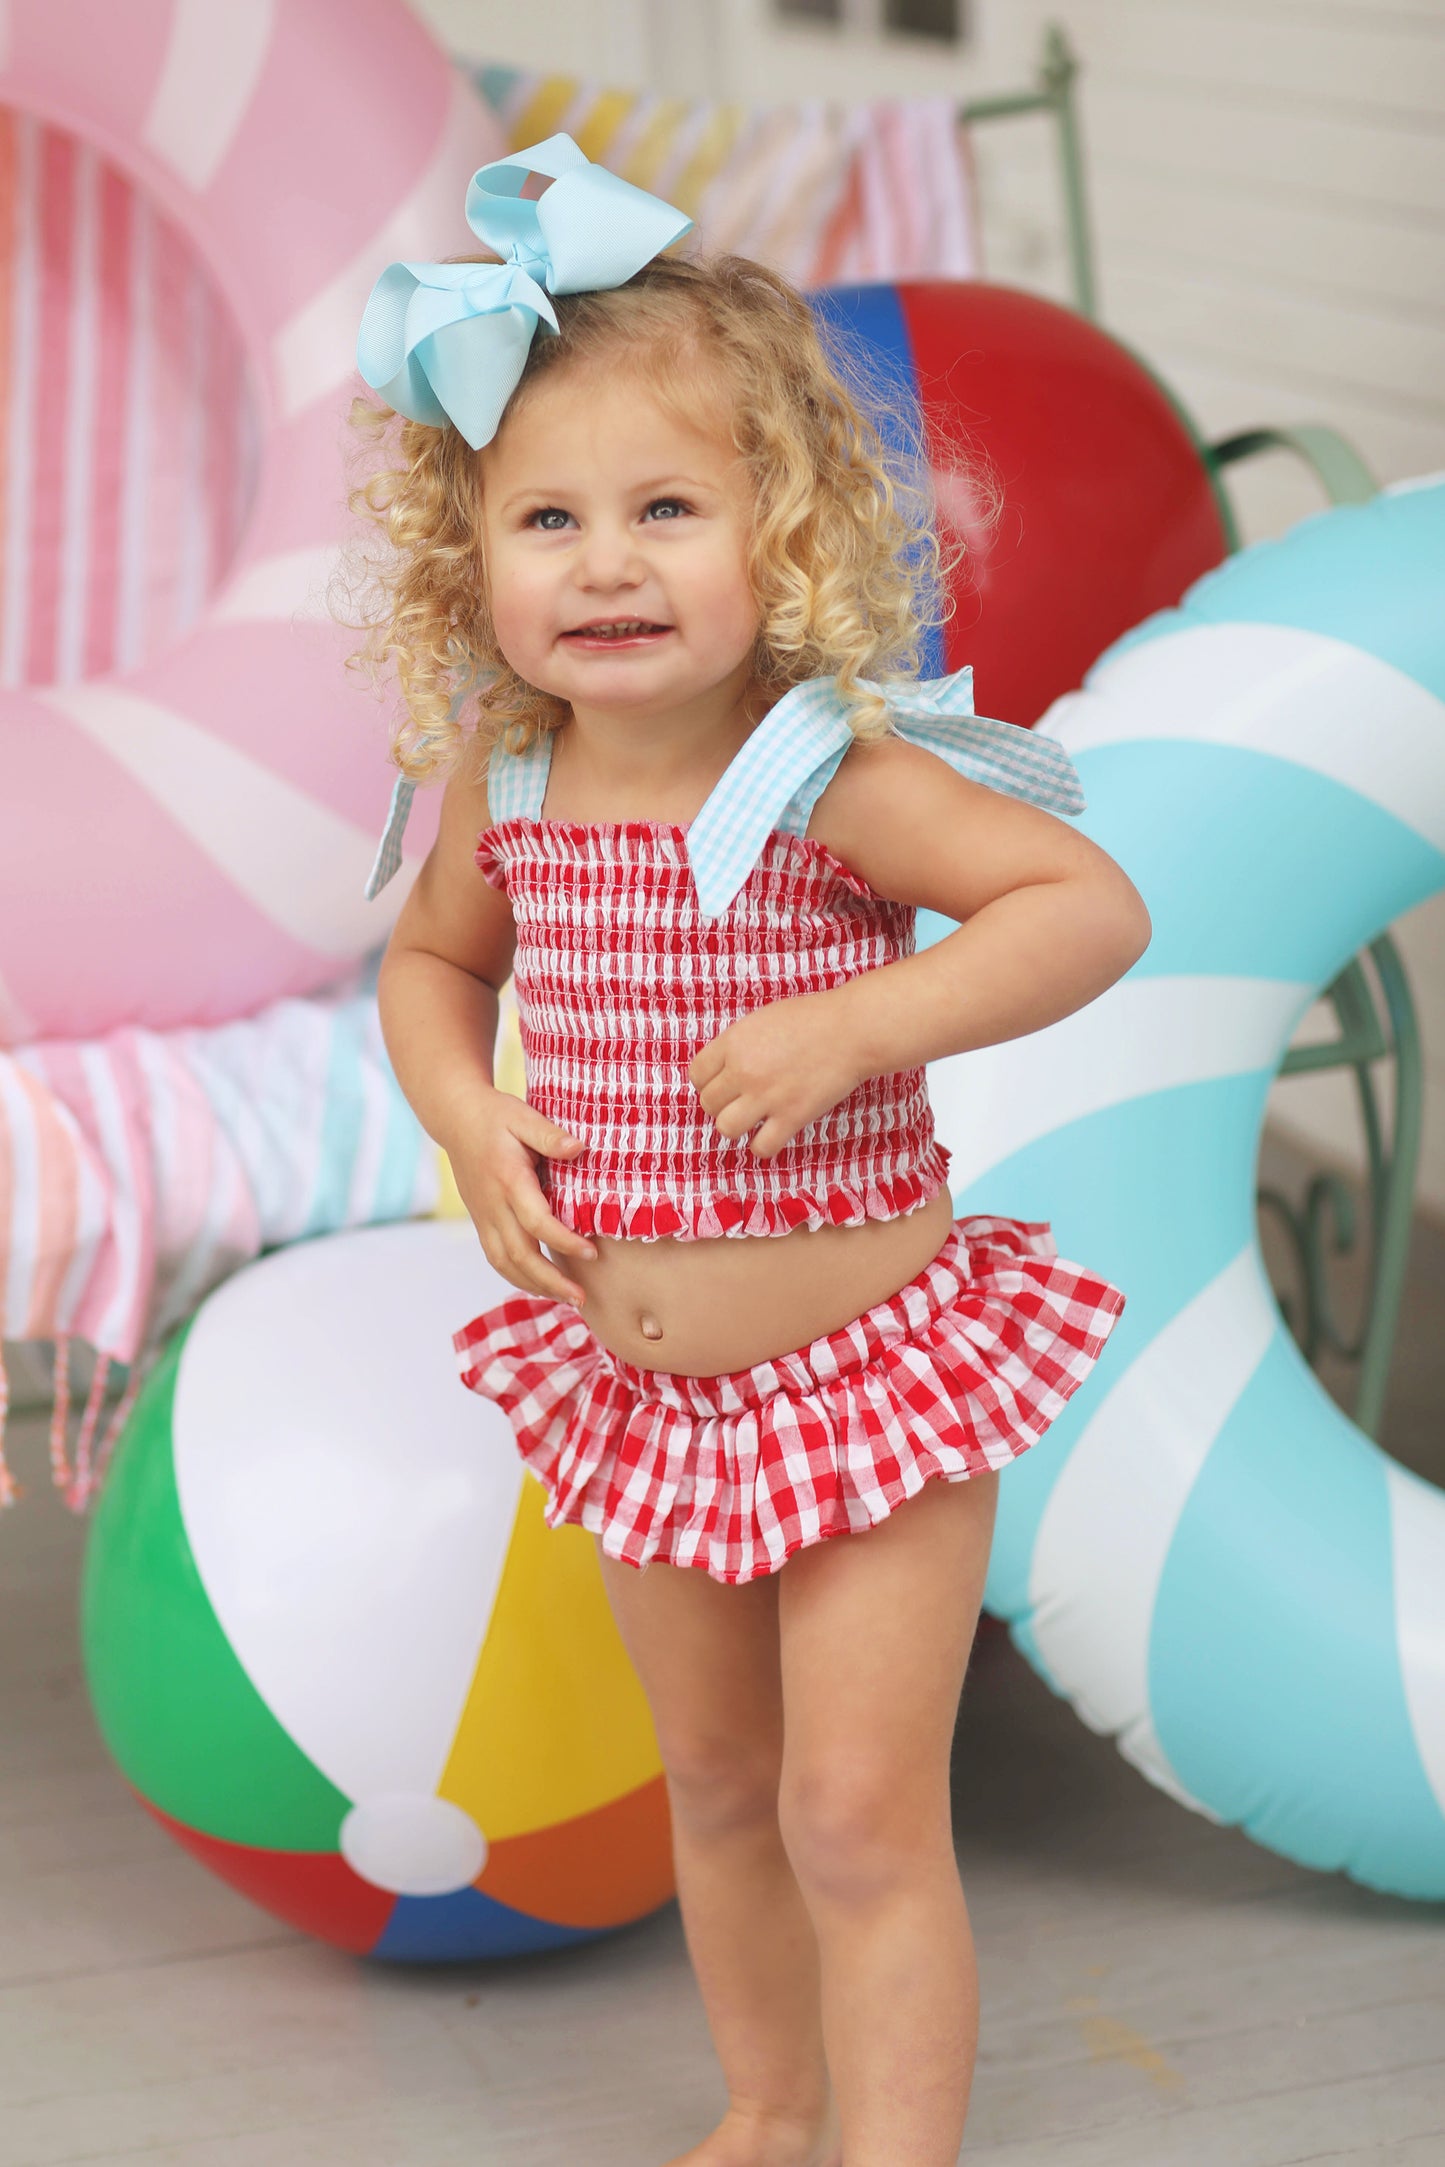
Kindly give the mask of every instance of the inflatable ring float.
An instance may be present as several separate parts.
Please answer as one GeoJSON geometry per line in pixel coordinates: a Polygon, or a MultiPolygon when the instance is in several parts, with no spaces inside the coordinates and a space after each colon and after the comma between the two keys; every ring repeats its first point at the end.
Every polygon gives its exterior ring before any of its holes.
{"type": "MultiPolygon", "coordinates": [[[[182,231],[231,312],[247,359],[260,438],[259,471],[248,517],[230,568],[187,633],[134,668],[63,683],[8,683],[0,693],[0,738],[8,784],[0,804],[0,1042],[93,1036],[127,1021],[159,1028],[227,1020],[283,995],[315,991],[384,939],[408,883],[380,911],[361,897],[389,787],[374,701],[340,661],[353,639],[328,618],[325,592],[343,516],[342,418],[353,390],[355,324],[378,269],[390,258],[468,246],[461,208],[470,172],[505,149],[496,122],[400,0],[292,0],[219,8],[207,0],[130,0],[122,38],[106,0],[13,0],[5,12],[0,104],[69,132],[182,231]]],[[[431,806],[410,845],[413,862],[425,853],[436,824],[431,806]]],[[[72,331],[75,355],[93,356],[97,342],[72,331]]],[[[103,220],[84,246],[110,246],[103,220]]]]}
{"type": "Polygon", "coordinates": [[[1259,1254],[1254,1185],[1266,1096],[1298,1022],[1350,958],[1401,913],[1445,886],[1445,626],[1438,600],[1445,541],[1445,482],[1435,479],[1323,514],[1229,562],[1113,647],[1041,723],[1073,753],[1090,802],[1080,826],[1127,869],[1153,914],[1153,944],[1128,975],[1089,1007],[1034,1036],[935,1064],[929,1074],[941,1134],[953,1151],[954,1208],[1051,1219],[1060,1242],[1125,1289],[1130,1304],[1096,1376],[1004,1484],[987,1601],[1046,1680],[1153,1781],[1187,1804],[1296,1860],[1409,1898],[1445,1898],[1445,1494],[1389,1459],[1327,1397],[1285,1328],[1259,1254]]]}

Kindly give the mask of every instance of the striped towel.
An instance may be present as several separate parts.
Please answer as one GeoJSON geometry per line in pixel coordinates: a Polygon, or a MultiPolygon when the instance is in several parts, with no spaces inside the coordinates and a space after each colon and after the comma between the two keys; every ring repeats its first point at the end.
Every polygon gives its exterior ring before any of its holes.
{"type": "Polygon", "coordinates": [[[815,99],[769,108],[668,98],[598,85],[575,77],[488,66],[474,71],[476,85],[501,118],[511,149],[525,147],[561,130],[571,135],[589,158],[670,202],[695,220],[702,248],[753,256],[803,286],[918,277],[966,277],[982,275],[972,164],[966,133],[957,124],[955,97],[875,101],[852,105],[815,99]]]}
{"type": "MultiPolygon", "coordinates": [[[[436,1207],[440,1185],[438,1157],[398,1089],[386,1056],[370,986],[334,998],[280,1000],[250,1020],[163,1033],[127,1026],[95,1042],[35,1042],[0,1059],[0,1337],[55,1340],[57,1384],[51,1438],[52,1472],[74,1508],[84,1507],[162,1338],[222,1279],[267,1248],[324,1232],[424,1213],[436,1207]],[[99,1356],[71,1470],[67,1462],[68,1345],[74,1335],[91,1343],[99,1356]],[[92,1446],[110,1364],[129,1363],[132,1371],[92,1468],[92,1446]]],[[[15,1496],[0,1453],[0,1505],[15,1496]]],[[[0,1364],[0,1446],[7,1397],[0,1364]]]]}

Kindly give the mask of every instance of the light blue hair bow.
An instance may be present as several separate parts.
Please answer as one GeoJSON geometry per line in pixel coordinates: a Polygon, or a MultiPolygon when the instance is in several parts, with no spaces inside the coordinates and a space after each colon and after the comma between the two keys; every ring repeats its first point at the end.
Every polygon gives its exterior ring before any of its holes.
{"type": "Polygon", "coordinates": [[[363,312],[356,356],[361,377],[399,413],[432,427],[451,421],[474,450],[491,440],[521,375],[539,322],[556,334],[558,324],[548,296],[617,287],[692,228],[693,221],[675,208],[589,160],[569,135],[561,133],[478,169],[468,187],[465,217],[478,238],[505,259],[500,263],[393,262],[379,276],[363,312]],[[553,184],[534,201],[520,194],[532,172],[552,176],[553,184]]]}

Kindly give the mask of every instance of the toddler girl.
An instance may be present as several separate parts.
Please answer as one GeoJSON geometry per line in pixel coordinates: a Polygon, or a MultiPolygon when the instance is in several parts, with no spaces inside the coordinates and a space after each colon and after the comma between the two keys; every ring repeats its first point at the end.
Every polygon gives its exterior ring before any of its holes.
{"type": "Polygon", "coordinates": [[[455,1333],[465,1383],[505,1408],[551,1523],[590,1529],[618,1627],[648,1697],[666,1773],[682,1920],[731,2102],[719,2126],[672,2167],[946,2167],[959,2153],[977,2037],[977,1973],[949,1815],[949,1747],[987,1568],[998,1473],[1040,1436],[1097,1361],[1125,1297],[1057,1252],[1046,1224],[953,1213],[924,1083],[929,1060],[1036,1030],[1100,995],[1148,944],[1145,907],[1116,863],[1057,816],[1083,806],[1072,764],[1057,743],[973,716],[968,672],[919,683],[917,633],[942,577],[927,504],[823,350],[805,300],[757,263],[663,254],[691,222],[554,138],[476,175],[467,214],[498,260],[391,266],[367,306],[358,359],[386,403],[370,421],[399,454],[361,493],[388,537],[370,652],[395,664],[406,709],[393,752],[403,772],[369,893],[391,873],[413,782],[445,773],[439,835],[401,911],[378,979],[382,1026],[402,1089],[449,1159],[488,1260],[519,1291],[455,1333]],[[526,1069],[525,1101],[493,1085],[498,990],[514,975],[526,1069]],[[960,929],[916,954],[916,908],[944,912],[960,929]]]}

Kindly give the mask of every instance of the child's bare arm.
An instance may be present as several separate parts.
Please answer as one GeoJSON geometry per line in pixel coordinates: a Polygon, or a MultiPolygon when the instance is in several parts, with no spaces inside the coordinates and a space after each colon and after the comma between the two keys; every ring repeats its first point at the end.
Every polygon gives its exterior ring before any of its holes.
{"type": "Polygon", "coordinates": [[[960,922],[959,930],[923,952],[868,970],[829,990],[770,1002],[742,1016],[698,1051],[688,1071],[704,1109],[724,1136],[747,1137],[755,1155],[768,1158],[865,1079],[1036,1031],[1093,1000],[1129,968],[1147,946],[1152,929],[1143,900],[1116,862],[1060,819],[960,777],[936,755],[897,739],[851,749],[820,799],[808,831],[882,895],[938,911],[960,922]]]}
{"type": "Polygon", "coordinates": [[[387,1050],[401,1087],[426,1131],[446,1148],[474,1111],[480,1095],[492,1087],[499,991],[510,973],[516,933],[508,900],[484,880],[474,862],[475,837],[488,823],[485,781],[473,783],[458,776],[446,784],[437,840],[419,872],[394,926],[378,977],[378,1006],[387,1050]]]}
{"type": "Polygon", "coordinates": [[[424,1128],[446,1150],[461,1195],[489,1260],[502,1275],[524,1290],[579,1302],[582,1291],[542,1254],[540,1244],[579,1255],[596,1254],[590,1244],[564,1227],[549,1211],[536,1172],[539,1158],[573,1156],[582,1144],[517,1097],[495,1088],[493,1069],[500,991],[512,968],[516,930],[507,898],[485,880],[474,862],[475,837],[489,822],[485,784],[456,776],[445,787],[437,838],[397,919],[378,976],[378,1004],[383,1035],[399,1084],[424,1128]]]}
{"type": "Polygon", "coordinates": [[[1143,898],[1115,860],[1062,819],[961,777],[935,755],[895,738],[849,752],[819,806],[821,839],[880,894],[931,909],[959,922],[959,930],[920,953],[856,977],[835,991],[862,1041],[865,1074],[881,1073],[1032,1033],[1091,1003],[1130,968],[1147,947],[1153,931],[1143,898]]]}

